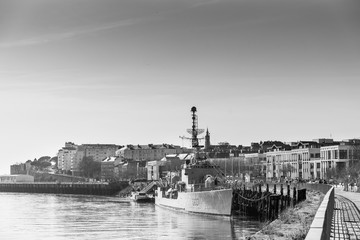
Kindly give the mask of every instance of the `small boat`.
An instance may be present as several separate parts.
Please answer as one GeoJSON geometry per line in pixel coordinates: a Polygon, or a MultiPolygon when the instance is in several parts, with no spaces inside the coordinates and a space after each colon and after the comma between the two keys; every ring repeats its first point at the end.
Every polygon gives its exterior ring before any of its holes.
{"type": "Polygon", "coordinates": [[[135,202],[153,202],[155,201],[153,196],[142,192],[132,192],[130,197],[130,201],[131,200],[135,202]]]}

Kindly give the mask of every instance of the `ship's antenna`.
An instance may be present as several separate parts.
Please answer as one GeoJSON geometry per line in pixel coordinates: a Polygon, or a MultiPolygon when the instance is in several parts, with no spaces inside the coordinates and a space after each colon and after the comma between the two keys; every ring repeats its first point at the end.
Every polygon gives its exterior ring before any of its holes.
{"type": "Polygon", "coordinates": [[[200,148],[199,141],[198,135],[202,134],[205,130],[203,129],[199,129],[198,126],[198,120],[197,113],[196,115],[197,110],[195,106],[194,105],[191,109],[192,115],[192,129],[187,129],[187,132],[192,135],[191,136],[192,147],[196,149],[200,148]]]}

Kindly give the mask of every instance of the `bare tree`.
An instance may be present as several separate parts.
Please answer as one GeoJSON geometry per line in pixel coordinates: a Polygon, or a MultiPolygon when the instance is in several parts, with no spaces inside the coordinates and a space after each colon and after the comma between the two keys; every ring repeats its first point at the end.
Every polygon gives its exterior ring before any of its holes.
{"type": "Polygon", "coordinates": [[[282,176],[287,177],[288,175],[288,173],[290,173],[290,177],[291,177],[291,173],[296,169],[291,165],[293,164],[288,163],[283,165],[282,166],[281,170],[282,176]]]}
{"type": "Polygon", "coordinates": [[[358,182],[360,175],[360,144],[354,143],[352,146],[351,150],[349,166],[347,170],[347,173],[350,179],[349,180],[353,182],[358,182]]]}

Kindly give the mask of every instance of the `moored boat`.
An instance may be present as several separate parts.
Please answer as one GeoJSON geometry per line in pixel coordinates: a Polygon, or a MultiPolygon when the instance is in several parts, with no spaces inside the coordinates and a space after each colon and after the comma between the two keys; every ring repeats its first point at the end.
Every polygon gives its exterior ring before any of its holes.
{"type": "Polygon", "coordinates": [[[206,161],[206,155],[200,156],[201,155],[198,135],[205,130],[201,129],[198,129],[198,125],[196,111],[197,111],[196,107],[191,107],[192,117],[192,128],[187,130],[191,135],[192,146],[194,150],[193,157],[191,160],[187,160],[182,164],[181,169],[178,173],[178,178],[174,181],[175,178],[171,178],[171,171],[169,180],[163,184],[159,183],[158,188],[155,194],[155,204],[160,206],[167,207],[188,212],[206,214],[230,216],[231,214],[232,202],[232,188],[227,188],[221,184],[224,175],[219,168],[206,161]]]}
{"type": "Polygon", "coordinates": [[[154,202],[154,197],[151,195],[141,192],[132,192],[130,198],[130,200],[137,202],[154,202]]]}
{"type": "Polygon", "coordinates": [[[159,186],[155,194],[155,204],[159,206],[166,207],[187,212],[205,214],[231,216],[232,198],[232,194],[233,192],[231,188],[226,188],[220,184],[216,177],[214,181],[208,181],[205,179],[214,179],[214,176],[217,172],[216,166],[212,166],[209,164],[202,164],[197,163],[190,165],[184,165],[181,171],[181,181],[174,183],[172,187],[159,186]],[[196,182],[193,184],[189,184],[189,182],[196,182]]]}

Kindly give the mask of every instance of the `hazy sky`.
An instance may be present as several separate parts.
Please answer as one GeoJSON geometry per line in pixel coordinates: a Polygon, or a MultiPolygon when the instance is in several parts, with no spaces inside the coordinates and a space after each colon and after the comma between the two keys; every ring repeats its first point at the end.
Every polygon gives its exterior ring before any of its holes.
{"type": "Polygon", "coordinates": [[[0,173],[9,173],[10,165],[46,155],[55,156],[65,142],[129,144],[167,143],[183,145],[179,136],[186,135],[186,129],[191,127],[190,107],[197,106],[200,128],[209,128],[213,145],[224,140],[236,145],[248,145],[252,142],[267,140],[293,141],[332,137],[337,140],[360,137],[360,95],[360,2],[355,0],[77,0],[0,0],[0,142],[1,150],[0,173]]]}

